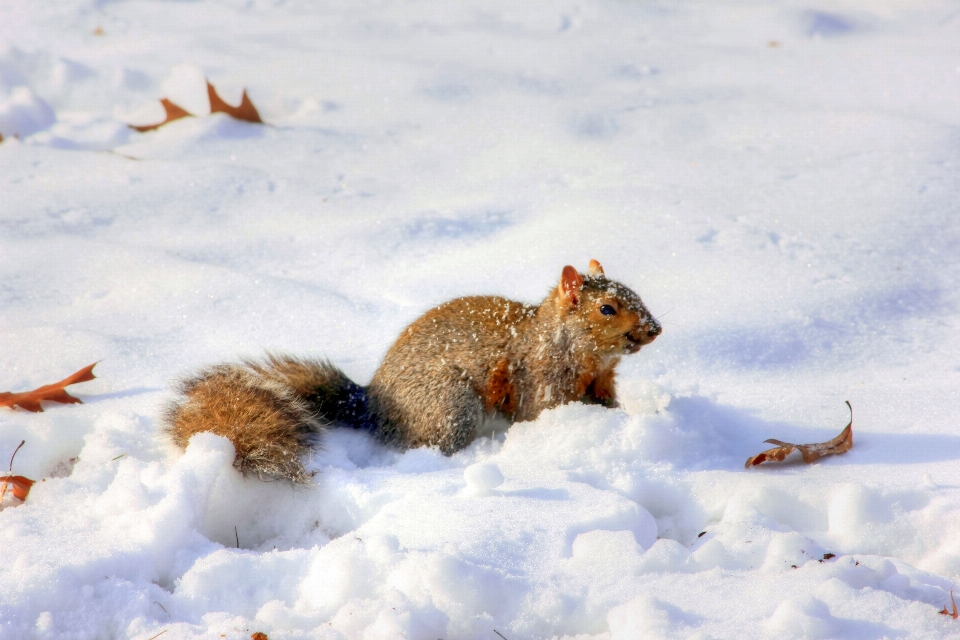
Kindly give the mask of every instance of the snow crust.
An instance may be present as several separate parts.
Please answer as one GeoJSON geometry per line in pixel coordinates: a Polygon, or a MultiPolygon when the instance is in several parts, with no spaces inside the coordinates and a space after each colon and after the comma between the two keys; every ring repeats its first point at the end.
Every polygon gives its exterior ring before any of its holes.
{"type": "Polygon", "coordinates": [[[871,638],[960,637],[958,622],[938,614],[960,578],[960,347],[958,183],[960,112],[960,16],[952,3],[785,2],[639,3],[378,2],[9,0],[0,9],[0,390],[30,390],[97,360],[97,380],[70,389],[86,404],[48,407],[42,415],[0,408],[0,465],[23,440],[12,471],[39,481],[21,506],[9,494],[0,505],[0,638],[250,638],[396,639],[871,638]],[[357,432],[333,431],[308,463],[316,481],[306,489],[242,478],[232,466],[232,444],[203,433],[181,452],[163,436],[160,416],[176,377],[204,365],[275,350],[330,358],[363,385],[401,329],[428,308],[459,295],[496,294],[535,304],[556,284],[565,263],[584,271],[590,258],[639,294],[664,325],[663,336],[620,365],[620,409],[572,404],[491,433],[449,458],[430,448],[396,452],[357,432]],[[742,463],[771,437],[797,443],[828,441],[847,423],[846,399],[854,408],[854,448],[844,456],[745,470],[742,463]],[[233,105],[246,87],[267,127],[207,114],[205,78],[233,105]],[[197,114],[142,135],[126,126],[162,120],[161,96],[197,114]]]}

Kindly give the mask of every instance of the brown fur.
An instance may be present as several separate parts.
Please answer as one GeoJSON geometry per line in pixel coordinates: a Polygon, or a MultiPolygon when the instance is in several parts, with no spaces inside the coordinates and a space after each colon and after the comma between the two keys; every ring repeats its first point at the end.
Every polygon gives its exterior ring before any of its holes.
{"type": "Polygon", "coordinates": [[[235,467],[244,472],[253,472],[262,479],[270,477],[286,478],[296,482],[306,482],[308,478],[301,461],[325,426],[309,403],[310,392],[325,380],[323,366],[321,362],[270,355],[264,363],[249,361],[242,364],[226,364],[207,368],[180,382],[178,390],[187,400],[169,406],[165,416],[169,433],[178,445],[185,447],[191,436],[199,432],[208,431],[229,438],[236,448],[235,467]]]}
{"type": "Polygon", "coordinates": [[[585,395],[590,397],[607,406],[615,406],[616,401],[615,382],[615,372],[612,366],[610,368],[599,373],[590,384],[585,393],[585,395]]]}
{"type": "Polygon", "coordinates": [[[472,441],[479,421],[492,411],[511,421],[533,420],[545,409],[579,399],[615,407],[614,368],[622,355],[634,352],[660,334],[660,327],[633,291],[604,277],[602,269],[586,278],[567,266],[560,283],[537,308],[497,297],[458,298],[427,312],[404,331],[387,354],[369,386],[368,395],[381,424],[381,434],[387,441],[403,446],[433,445],[450,454],[472,441]],[[614,308],[616,315],[603,315],[599,309],[606,304],[614,308]]]}
{"type": "Polygon", "coordinates": [[[511,417],[516,409],[516,392],[510,381],[511,366],[509,360],[503,358],[490,370],[485,388],[481,389],[485,402],[485,408],[488,413],[496,411],[511,417]]]}
{"type": "Polygon", "coordinates": [[[659,325],[632,290],[606,277],[599,263],[592,261],[587,277],[565,266],[559,283],[538,307],[492,296],[458,298],[428,311],[404,330],[390,349],[365,392],[327,362],[269,355],[266,361],[214,367],[181,384],[186,401],[171,408],[168,417],[174,439],[182,446],[197,431],[211,431],[230,438],[237,447],[237,467],[262,475],[303,481],[307,478],[299,459],[326,422],[373,429],[382,441],[399,447],[436,446],[449,455],[469,445],[484,418],[498,416],[510,422],[535,419],[543,410],[575,400],[616,407],[615,368],[623,355],[634,353],[661,333],[659,325]]]}

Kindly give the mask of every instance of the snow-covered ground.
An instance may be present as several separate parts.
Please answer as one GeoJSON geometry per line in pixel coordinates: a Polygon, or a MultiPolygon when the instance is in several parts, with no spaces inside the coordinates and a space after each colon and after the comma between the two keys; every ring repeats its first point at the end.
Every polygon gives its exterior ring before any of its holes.
{"type": "Polygon", "coordinates": [[[960,11],[953,2],[417,2],[5,0],[0,15],[0,390],[30,390],[98,360],[98,379],[72,388],[85,405],[49,405],[42,415],[0,408],[0,466],[24,439],[12,471],[38,480],[24,505],[5,497],[0,514],[0,638],[249,638],[410,639],[859,638],[960,637],[960,621],[937,614],[960,584],[960,211],[960,11]],[[329,357],[364,384],[399,331],[427,308],[457,295],[494,293],[536,303],[557,281],[565,263],[584,269],[591,257],[636,291],[665,324],[661,338],[621,364],[622,411],[568,404],[447,458],[434,450],[391,451],[358,432],[335,432],[310,463],[316,486],[301,488],[241,478],[231,466],[232,446],[215,436],[197,436],[184,454],[163,438],[159,416],[174,378],[199,366],[271,350],[329,357]],[[854,405],[854,450],[818,463],[742,468],[767,438],[816,443],[836,435],[849,419],[844,399],[854,405]],[[204,75],[235,105],[246,86],[267,127],[204,114],[204,75]],[[200,115],[142,134],[126,126],[159,121],[163,96],[200,115]]]}

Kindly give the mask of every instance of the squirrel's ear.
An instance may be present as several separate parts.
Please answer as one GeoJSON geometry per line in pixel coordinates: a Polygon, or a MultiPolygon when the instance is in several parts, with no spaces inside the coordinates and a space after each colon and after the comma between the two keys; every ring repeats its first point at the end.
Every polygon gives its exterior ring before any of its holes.
{"type": "Polygon", "coordinates": [[[576,307],[580,304],[580,293],[584,280],[574,267],[568,265],[563,268],[560,286],[561,297],[566,303],[570,310],[576,307]]]}
{"type": "Polygon", "coordinates": [[[591,259],[589,265],[589,274],[593,276],[604,275],[604,271],[602,266],[596,259],[591,259]]]}

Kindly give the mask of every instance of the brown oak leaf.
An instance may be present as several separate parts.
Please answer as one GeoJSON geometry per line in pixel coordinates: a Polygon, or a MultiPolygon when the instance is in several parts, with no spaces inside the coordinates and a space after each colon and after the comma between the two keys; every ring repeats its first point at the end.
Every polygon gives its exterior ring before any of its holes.
{"type": "MultiPolygon", "coordinates": [[[[207,79],[206,84],[211,113],[224,113],[236,119],[253,123],[263,123],[258,111],[250,99],[245,89],[243,90],[240,104],[235,107],[228,104],[221,98],[212,84],[207,79]]],[[[141,132],[154,130],[172,121],[187,117],[195,116],[165,97],[160,100],[166,114],[164,120],[158,123],[147,125],[128,125],[134,129],[141,132]]]]}
{"type": "Polygon", "coordinates": [[[259,113],[248,96],[246,90],[243,90],[240,105],[236,107],[232,107],[220,98],[212,84],[207,80],[207,88],[211,111],[211,113],[215,113],[222,112],[236,119],[253,123],[262,123],[259,113]]]}
{"type": "Polygon", "coordinates": [[[956,602],[955,602],[952,590],[951,589],[950,596],[952,607],[952,611],[948,611],[946,607],[938,613],[942,615],[947,615],[955,619],[960,618],[960,613],[958,613],[956,602]]]}
{"type": "Polygon", "coordinates": [[[25,410],[33,412],[43,412],[40,401],[49,401],[67,404],[72,403],[83,403],[80,399],[70,395],[64,388],[70,385],[95,379],[96,377],[92,372],[97,363],[93,363],[58,382],[40,387],[31,391],[18,393],[0,392],[0,406],[13,408],[18,406],[25,410]]]}
{"type": "Polygon", "coordinates": [[[777,447],[764,451],[748,459],[745,464],[746,469],[768,461],[782,461],[795,449],[800,451],[804,463],[811,463],[824,456],[845,453],[853,447],[852,422],[852,408],[848,400],[846,403],[850,411],[850,421],[843,431],[836,437],[828,442],[811,444],[793,444],[774,439],[765,440],[765,442],[777,445],[777,447]]]}
{"type": "Polygon", "coordinates": [[[189,112],[172,102],[166,98],[162,98],[160,101],[166,113],[165,119],[161,122],[149,125],[128,125],[132,128],[138,131],[143,132],[156,129],[166,123],[186,117],[193,116],[189,112]]]}

